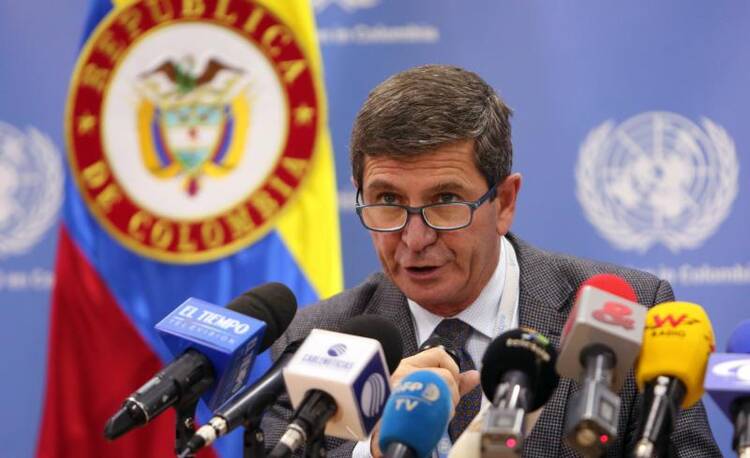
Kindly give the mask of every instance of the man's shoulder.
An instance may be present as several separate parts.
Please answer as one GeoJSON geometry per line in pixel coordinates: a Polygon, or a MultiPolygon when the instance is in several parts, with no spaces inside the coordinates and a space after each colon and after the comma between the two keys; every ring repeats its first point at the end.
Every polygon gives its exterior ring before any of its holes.
{"type": "Polygon", "coordinates": [[[524,270],[537,272],[535,279],[549,285],[563,282],[569,284],[574,291],[585,281],[593,275],[606,273],[618,275],[628,282],[634,289],[640,303],[650,305],[664,300],[668,300],[673,294],[670,284],[648,272],[612,263],[588,259],[567,254],[544,250],[533,246],[513,236],[512,242],[521,266],[522,276],[524,270]]]}
{"type": "Polygon", "coordinates": [[[370,312],[372,307],[384,301],[403,301],[403,295],[381,271],[370,275],[360,284],[319,302],[300,309],[282,338],[274,346],[274,354],[291,342],[305,337],[314,328],[338,331],[350,318],[370,312]]]}

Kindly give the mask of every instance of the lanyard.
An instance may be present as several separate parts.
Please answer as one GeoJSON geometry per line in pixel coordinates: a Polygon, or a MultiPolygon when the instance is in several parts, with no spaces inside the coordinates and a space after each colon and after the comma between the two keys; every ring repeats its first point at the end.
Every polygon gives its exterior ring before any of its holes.
{"type": "Polygon", "coordinates": [[[504,289],[501,296],[495,333],[496,336],[507,330],[517,328],[518,324],[519,290],[520,271],[515,251],[509,241],[504,236],[502,239],[502,249],[505,254],[506,262],[505,270],[504,289]]]}

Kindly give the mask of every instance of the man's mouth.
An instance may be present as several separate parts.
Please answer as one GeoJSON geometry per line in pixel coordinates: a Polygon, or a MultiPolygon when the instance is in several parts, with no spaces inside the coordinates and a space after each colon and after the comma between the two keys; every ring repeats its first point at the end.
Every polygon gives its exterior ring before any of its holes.
{"type": "Polygon", "coordinates": [[[413,266],[405,268],[408,273],[413,276],[428,276],[438,270],[440,266],[413,266]]]}

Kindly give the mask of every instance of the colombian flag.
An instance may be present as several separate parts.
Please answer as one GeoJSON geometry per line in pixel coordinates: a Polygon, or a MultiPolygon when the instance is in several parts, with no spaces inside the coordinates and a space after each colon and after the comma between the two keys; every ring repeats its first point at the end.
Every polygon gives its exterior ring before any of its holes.
{"type": "MultiPolygon", "coordinates": [[[[174,455],[174,416],[171,412],[111,443],[102,436],[105,423],[126,397],[173,358],[154,331],[154,324],[191,295],[221,305],[250,288],[272,280],[289,285],[302,306],[337,293],[343,288],[333,160],[313,14],[308,0],[92,0],[78,63],[72,76],[65,119],[68,153],[65,202],[55,270],[46,394],[37,457],[162,457],[174,455]]],[[[202,456],[242,456],[241,432],[234,432],[202,456]]],[[[263,372],[269,363],[267,356],[256,361],[254,377],[263,372]]],[[[198,419],[207,420],[209,412],[201,405],[198,419]]]]}

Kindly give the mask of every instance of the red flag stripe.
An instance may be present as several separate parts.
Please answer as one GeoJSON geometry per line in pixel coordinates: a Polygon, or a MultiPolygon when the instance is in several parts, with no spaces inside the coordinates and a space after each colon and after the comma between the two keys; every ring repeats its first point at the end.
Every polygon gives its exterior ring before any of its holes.
{"type": "MultiPolygon", "coordinates": [[[[120,406],[122,401],[162,367],[162,363],[146,343],[120,308],[99,275],[91,266],[71,239],[63,225],[60,232],[56,264],[56,281],[52,296],[46,391],[43,415],[37,452],[37,458],[87,457],[96,458],[166,457],[174,455],[174,413],[171,409],[145,427],[139,428],[112,442],[105,440],[103,433],[105,422],[120,406]]],[[[208,449],[198,455],[202,458],[216,458],[215,451],[208,449]]]]}

